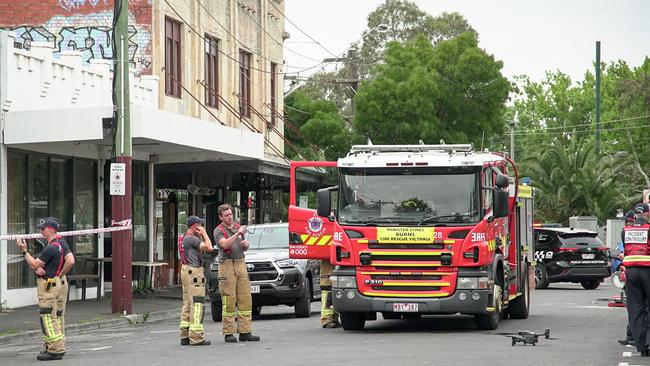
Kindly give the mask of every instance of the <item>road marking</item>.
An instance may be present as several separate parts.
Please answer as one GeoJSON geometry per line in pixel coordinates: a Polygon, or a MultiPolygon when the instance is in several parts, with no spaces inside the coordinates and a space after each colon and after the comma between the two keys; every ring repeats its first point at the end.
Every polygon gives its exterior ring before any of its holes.
{"type": "Polygon", "coordinates": [[[632,356],[632,352],[623,352],[623,357],[630,357],[632,356]]]}
{"type": "Polygon", "coordinates": [[[91,351],[96,351],[112,348],[112,346],[103,346],[105,347],[101,347],[89,349],[87,350],[91,351]]]}
{"type": "Polygon", "coordinates": [[[162,330],[158,331],[152,330],[154,331],[150,331],[150,333],[154,334],[167,333],[174,333],[179,331],[177,330],[162,330]]]}
{"type": "Polygon", "coordinates": [[[630,365],[630,364],[626,362],[622,362],[617,365],[619,366],[643,366],[641,365],[630,365]]]}

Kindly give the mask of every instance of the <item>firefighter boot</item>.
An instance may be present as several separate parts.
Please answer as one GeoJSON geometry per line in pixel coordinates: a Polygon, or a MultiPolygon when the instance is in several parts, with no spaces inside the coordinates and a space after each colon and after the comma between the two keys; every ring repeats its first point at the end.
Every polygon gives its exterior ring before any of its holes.
{"type": "Polygon", "coordinates": [[[63,358],[63,354],[61,353],[56,354],[47,352],[42,352],[37,355],[37,360],[42,361],[60,360],[63,358]]]}
{"type": "Polygon", "coordinates": [[[225,335],[224,340],[229,343],[236,343],[238,339],[231,334],[227,334],[229,335],[225,335]]]}
{"type": "Polygon", "coordinates": [[[239,341],[260,341],[260,338],[261,337],[252,335],[252,333],[240,333],[239,337],[239,341]]]}

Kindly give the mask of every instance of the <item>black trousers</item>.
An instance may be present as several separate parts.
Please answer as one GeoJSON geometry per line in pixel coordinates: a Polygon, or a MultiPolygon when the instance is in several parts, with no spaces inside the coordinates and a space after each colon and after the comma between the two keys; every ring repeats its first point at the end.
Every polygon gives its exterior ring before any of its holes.
{"type": "Polygon", "coordinates": [[[650,337],[650,307],[650,267],[636,267],[632,266],[626,268],[626,283],[625,288],[627,299],[628,320],[636,345],[637,351],[646,351],[649,349],[650,337]]]}

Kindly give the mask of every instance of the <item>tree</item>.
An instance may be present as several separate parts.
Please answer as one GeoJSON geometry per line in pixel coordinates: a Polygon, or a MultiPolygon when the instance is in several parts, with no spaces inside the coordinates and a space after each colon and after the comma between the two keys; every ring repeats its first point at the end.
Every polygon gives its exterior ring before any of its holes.
{"type": "Polygon", "coordinates": [[[521,172],[531,177],[532,185],[536,190],[536,216],[541,221],[568,223],[568,217],[576,215],[596,216],[602,221],[615,215],[618,208],[624,209],[632,203],[630,192],[622,188],[619,182],[624,178],[625,170],[629,165],[629,160],[603,154],[596,156],[593,139],[584,139],[557,137],[549,144],[541,145],[522,163],[521,172]]]}
{"type": "MultiPolygon", "coordinates": [[[[309,98],[305,93],[298,91],[288,96],[285,100],[285,118],[292,126],[285,126],[285,137],[293,144],[298,147],[303,158],[311,160],[333,160],[346,155],[352,142],[352,136],[338,112],[338,108],[333,102],[320,99],[309,98]]],[[[285,149],[287,157],[294,160],[301,160],[303,159],[290,149],[285,149]]]]}
{"type": "MultiPolygon", "coordinates": [[[[451,39],[466,32],[476,33],[460,13],[443,13],[435,17],[421,10],[414,2],[402,0],[387,0],[368,15],[368,28],[365,33],[381,24],[389,26],[386,32],[371,32],[364,38],[360,53],[364,64],[373,64],[382,59],[387,43],[392,42],[408,42],[423,34],[434,44],[451,39]]],[[[368,67],[362,67],[363,76],[368,67]]]]}
{"type": "Polygon", "coordinates": [[[503,132],[503,114],[511,83],[501,74],[502,63],[479,48],[477,37],[474,33],[468,32],[450,40],[441,42],[434,47],[428,38],[421,36],[404,44],[388,43],[384,62],[372,70],[372,80],[361,84],[356,96],[357,108],[354,127],[357,133],[371,139],[374,144],[412,144],[422,140],[428,143],[438,143],[441,138],[448,143],[474,143],[479,147],[484,133],[486,138],[503,132]]]}

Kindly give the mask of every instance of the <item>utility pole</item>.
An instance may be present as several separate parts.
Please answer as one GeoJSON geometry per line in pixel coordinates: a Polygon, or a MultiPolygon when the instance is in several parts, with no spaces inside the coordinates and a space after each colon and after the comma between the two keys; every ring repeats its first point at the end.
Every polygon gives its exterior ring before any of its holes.
{"type": "Polygon", "coordinates": [[[359,70],[358,66],[359,60],[356,47],[351,47],[347,53],[347,57],[327,58],[323,59],[323,63],[341,62],[345,63],[347,67],[348,71],[347,79],[337,79],[335,83],[344,83],[349,85],[351,89],[348,94],[350,98],[351,113],[354,114],[356,109],[355,101],[355,97],[359,82],[359,70]]]}
{"type": "Polygon", "coordinates": [[[600,95],[601,73],[600,48],[600,41],[596,41],[596,60],[595,71],[596,75],[595,84],[595,134],[595,151],[597,156],[600,155],[600,132],[601,127],[600,114],[600,95]]]}
{"type": "MultiPolygon", "coordinates": [[[[113,27],[114,47],[114,92],[116,102],[114,116],[116,129],[114,145],[115,149],[115,159],[111,166],[112,219],[118,221],[132,218],[132,152],[130,118],[128,31],[128,0],[114,0],[120,4],[115,6],[113,27]]],[[[112,313],[132,314],[132,230],[112,232],[112,313]]]]}

